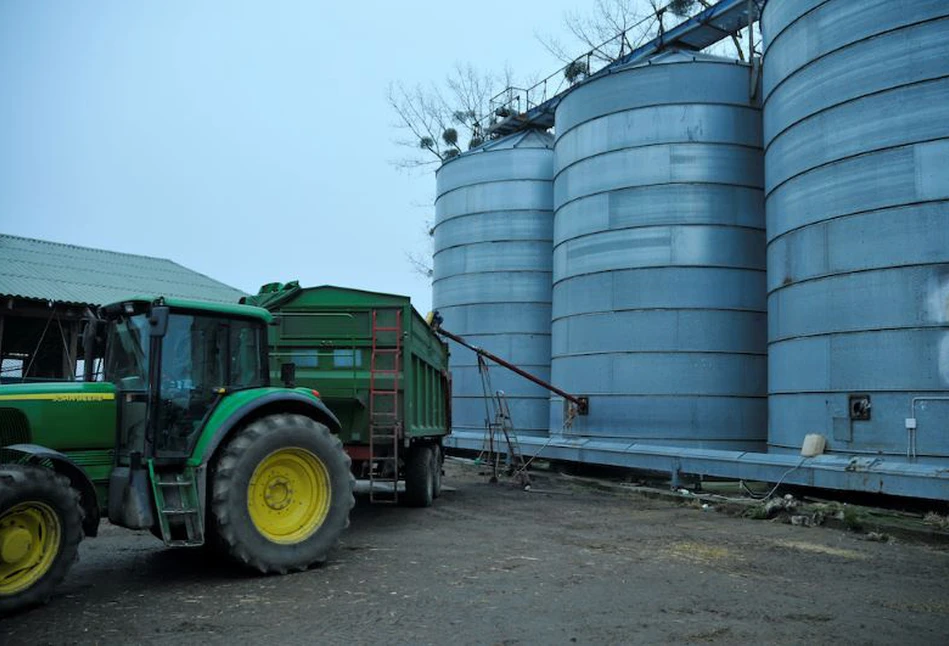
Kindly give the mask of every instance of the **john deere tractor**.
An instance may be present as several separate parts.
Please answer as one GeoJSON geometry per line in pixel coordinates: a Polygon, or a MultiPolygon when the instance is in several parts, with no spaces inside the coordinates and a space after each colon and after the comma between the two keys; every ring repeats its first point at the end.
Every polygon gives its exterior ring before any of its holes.
{"type": "Polygon", "coordinates": [[[303,569],[323,560],[347,525],[353,501],[350,461],[336,436],[341,425],[313,390],[269,385],[266,330],[272,316],[264,309],[239,305],[219,305],[167,298],[134,298],[101,308],[84,332],[85,378],[82,382],[7,385],[0,387],[0,614],[46,601],[76,559],[81,537],[96,535],[102,513],[113,524],[132,529],[147,529],[170,546],[209,546],[262,573],[281,573],[303,569]],[[104,370],[97,380],[96,365],[104,370]]]}

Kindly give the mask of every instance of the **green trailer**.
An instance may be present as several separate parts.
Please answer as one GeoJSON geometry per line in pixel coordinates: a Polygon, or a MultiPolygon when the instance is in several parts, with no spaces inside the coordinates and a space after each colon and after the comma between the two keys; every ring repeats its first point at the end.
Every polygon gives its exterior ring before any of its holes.
{"type": "Polygon", "coordinates": [[[269,337],[270,372],[273,380],[315,390],[341,422],[340,436],[352,462],[355,477],[370,480],[370,498],[375,501],[396,501],[399,497],[399,480],[405,480],[404,495],[407,503],[425,507],[439,494],[443,459],[442,440],[451,430],[451,378],[448,370],[449,348],[413,308],[409,297],[329,286],[304,288],[296,282],[265,284],[255,296],[246,297],[240,302],[265,308],[276,316],[269,337]]]}

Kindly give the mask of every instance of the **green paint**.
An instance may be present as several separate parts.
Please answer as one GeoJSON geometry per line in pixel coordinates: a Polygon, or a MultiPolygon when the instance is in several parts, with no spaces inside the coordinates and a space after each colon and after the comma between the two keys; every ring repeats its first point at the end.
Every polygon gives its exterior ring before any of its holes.
{"type": "Polygon", "coordinates": [[[64,382],[5,385],[0,387],[0,408],[16,408],[25,415],[29,423],[32,443],[50,447],[63,452],[78,451],[93,449],[111,449],[115,438],[116,406],[114,385],[107,383],[64,382]]]}
{"type": "MultiPolygon", "coordinates": [[[[187,299],[163,297],[166,305],[174,309],[191,311],[213,315],[218,315],[229,317],[257,319],[269,323],[273,320],[270,312],[263,308],[249,305],[210,302],[187,299]]],[[[149,296],[137,295],[111,304],[105,307],[110,307],[127,303],[151,304],[160,296],[149,296]]]]}
{"type": "Polygon", "coordinates": [[[302,394],[316,402],[320,400],[312,394],[312,390],[305,388],[298,388],[291,391],[285,388],[273,387],[256,388],[236,391],[226,395],[215,408],[201,432],[191,456],[187,461],[188,466],[197,467],[204,463],[204,456],[213,441],[214,436],[218,429],[241,408],[259,398],[274,394],[285,394],[289,392],[294,392],[302,394]]]}
{"type": "Polygon", "coordinates": [[[111,446],[107,449],[97,450],[67,451],[66,455],[84,470],[96,488],[96,492],[100,508],[104,510],[107,509],[109,475],[114,465],[114,452],[111,446]]]}
{"type": "MultiPolygon", "coordinates": [[[[425,437],[445,435],[451,430],[448,409],[448,348],[414,309],[408,297],[329,286],[302,288],[295,281],[286,284],[272,283],[264,286],[258,295],[245,298],[244,302],[268,308],[276,314],[280,323],[271,327],[269,336],[271,380],[279,380],[281,363],[294,363],[296,367],[296,383],[319,391],[323,400],[339,418],[343,428],[341,438],[345,444],[368,444],[370,368],[372,349],[372,312],[377,310],[381,327],[394,325],[395,311],[401,312],[402,330],[402,358],[399,379],[399,405],[406,435],[410,437],[425,437]]],[[[382,346],[394,348],[394,333],[381,333],[382,346]]],[[[377,378],[377,387],[391,387],[391,377],[377,378]]]]}
{"type": "MultiPolygon", "coordinates": [[[[16,443],[26,441],[62,452],[84,470],[95,486],[100,507],[106,508],[108,479],[113,465],[113,447],[115,439],[116,410],[115,389],[111,383],[96,383],[62,382],[6,385],[0,387],[0,419],[4,418],[4,409],[15,409],[25,416],[28,426],[28,438],[17,438],[16,443]]],[[[0,445],[11,443],[4,438],[0,428],[0,445]]]]}

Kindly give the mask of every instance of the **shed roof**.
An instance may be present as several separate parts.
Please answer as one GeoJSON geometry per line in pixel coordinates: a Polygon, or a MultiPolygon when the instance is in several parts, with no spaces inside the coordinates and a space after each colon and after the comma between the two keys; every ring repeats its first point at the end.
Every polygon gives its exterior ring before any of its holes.
{"type": "Polygon", "coordinates": [[[78,304],[100,305],[117,301],[139,293],[235,304],[245,293],[239,290],[166,259],[123,253],[8,235],[0,233],[0,296],[4,296],[78,304]]]}

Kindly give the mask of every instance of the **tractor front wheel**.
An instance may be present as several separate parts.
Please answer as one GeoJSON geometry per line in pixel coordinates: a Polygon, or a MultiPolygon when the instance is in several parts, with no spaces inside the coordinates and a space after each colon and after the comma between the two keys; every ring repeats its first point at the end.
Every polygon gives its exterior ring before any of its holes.
{"type": "Polygon", "coordinates": [[[21,465],[2,465],[0,469],[0,615],[5,614],[46,602],[78,557],[78,546],[82,539],[82,515],[78,492],[71,488],[68,479],[44,467],[21,465]]]}
{"type": "Polygon", "coordinates": [[[302,415],[278,414],[256,420],[238,432],[221,453],[212,477],[211,532],[216,542],[234,559],[263,573],[283,573],[302,570],[324,560],[349,522],[349,514],[355,500],[352,495],[354,480],[350,472],[350,460],[338,438],[332,435],[326,426],[302,415]]]}

